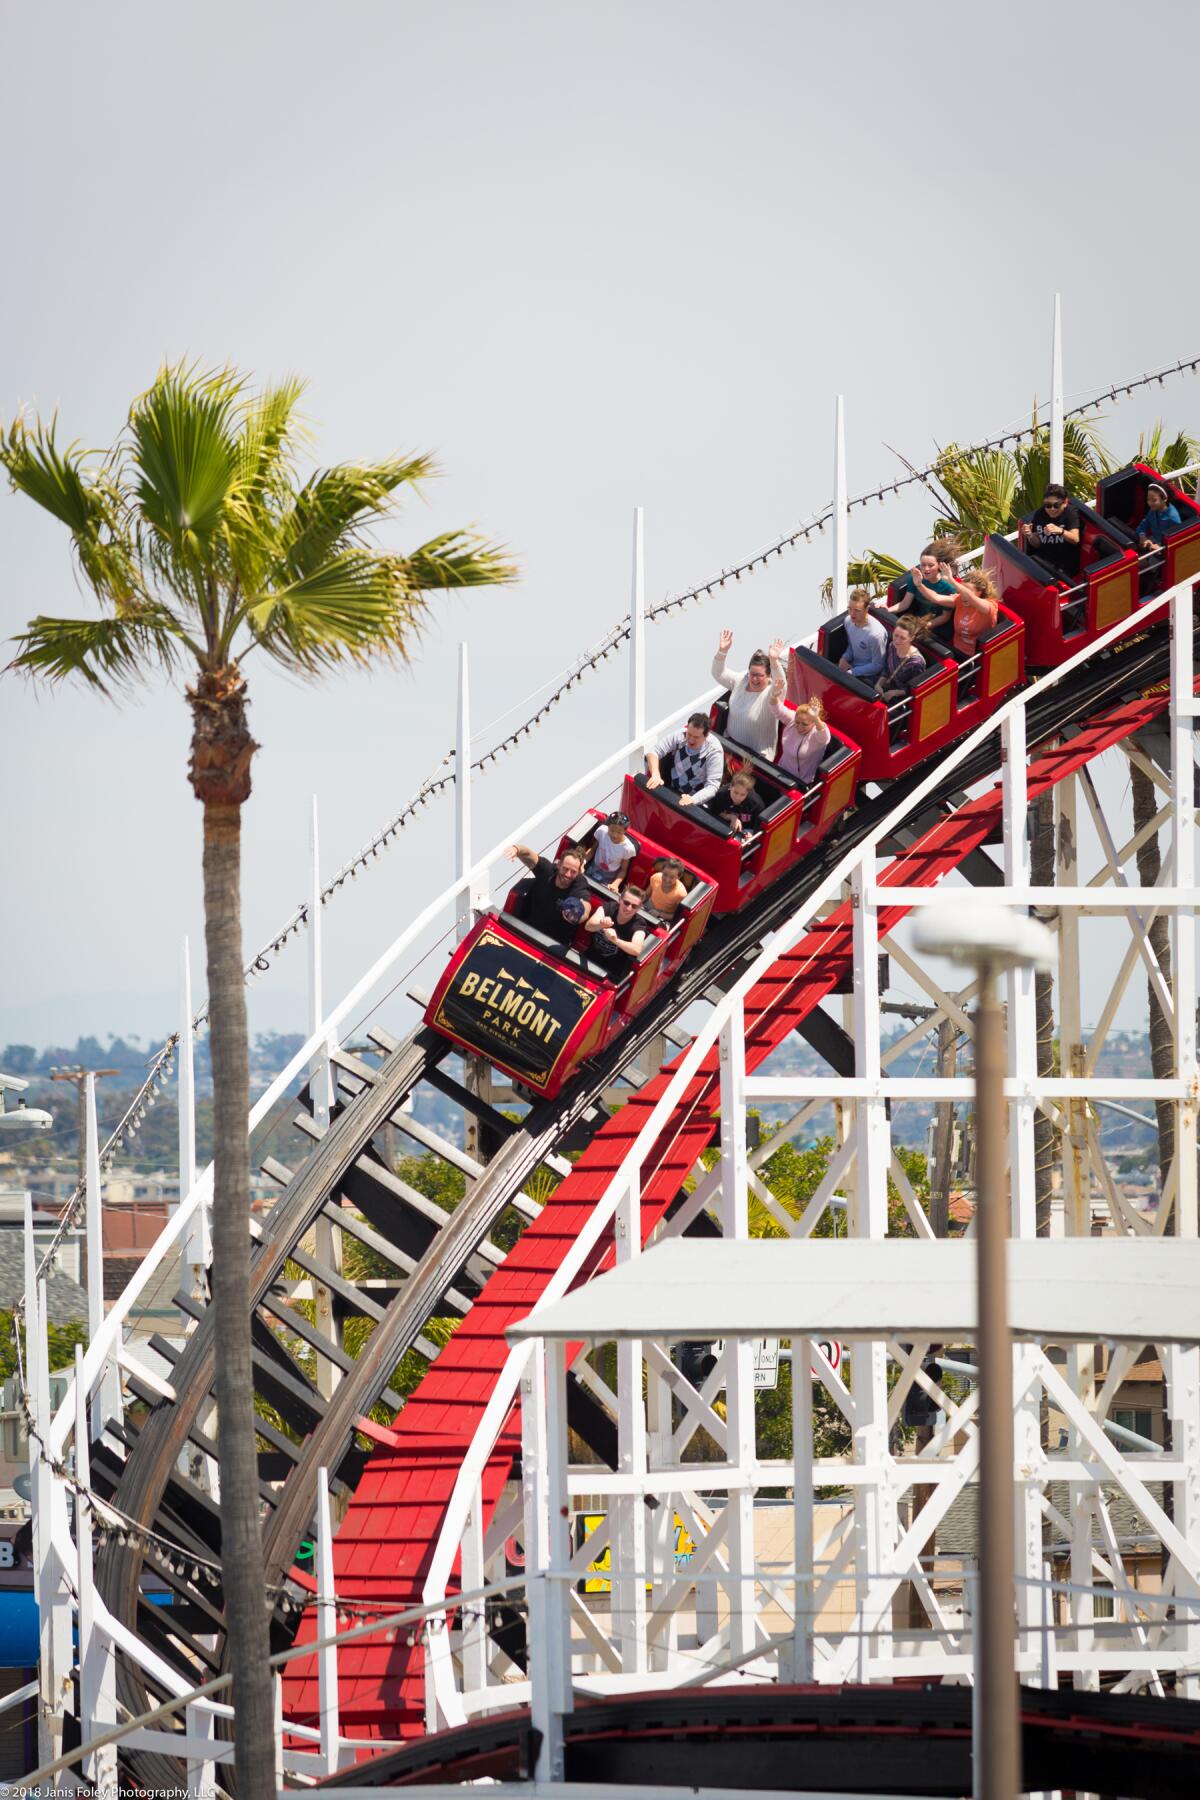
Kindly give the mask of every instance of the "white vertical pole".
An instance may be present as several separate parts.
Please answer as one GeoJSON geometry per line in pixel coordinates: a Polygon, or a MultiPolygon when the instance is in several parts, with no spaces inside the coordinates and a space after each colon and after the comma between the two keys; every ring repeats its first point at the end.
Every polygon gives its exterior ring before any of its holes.
{"type": "MultiPolygon", "coordinates": [[[[315,793],[312,797],[310,820],[310,857],[308,910],[308,1019],[310,1036],[316,1033],[323,1020],[323,920],[318,801],[315,793]]],[[[314,1124],[323,1129],[328,1128],[333,1104],[333,1085],[329,1043],[325,1042],[314,1055],[309,1068],[309,1086],[314,1124]]],[[[319,1261],[339,1272],[342,1265],[341,1231],[322,1213],[315,1223],[315,1248],[319,1261]]],[[[330,1288],[318,1279],[313,1285],[317,1328],[332,1344],[340,1344],[341,1336],[330,1288]]],[[[332,1361],[318,1355],[316,1370],[317,1390],[328,1399],[338,1384],[342,1373],[332,1361]]]]}
{"type": "MultiPolygon", "coordinates": [[[[1175,910],[1174,954],[1175,958],[1174,1007],[1176,1071],[1189,1096],[1176,1106],[1175,1155],[1175,1236],[1194,1240],[1198,1233],[1197,1161],[1198,1141],[1196,1092],[1198,1072],[1195,1000],[1196,990],[1196,909],[1191,903],[1175,910]]],[[[1196,878],[1193,741],[1194,665],[1194,603],[1190,580],[1174,591],[1171,625],[1172,835],[1175,884],[1183,892],[1194,890],[1196,878]]],[[[1174,1458],[1183,1465],[1184,1477],[1173,1484],[1175,1526],[1193,1543],[1200,1529],[1200,1351],[1193,1345],[1169,1345],[1166,1362],[1174,1458]]],[[[1200,1691],[1200,1679],[1195,1672],[1200,1644],[1200,1626],[1194,1606],[1181,1608],[1175,1643],[1185,1654],[1186,1673],[1179,1678],[1178,1691],[1194,1699],[1200,1691]]],[[[1176,1565],[1176,1592],[1193,1598],[1200,1590],[1176,1565]]]]}
{"type": "MultiPolygon", "coordinates": [[[[629,739],[642,741],[646,730],[645,679],[645,578],[644,555],[644,515],[642,507],[635,507],[634,514],[633,553],[630,623],[629,739]]],[[[635,752],[631,759],[630,772],[636,775],[644,769],[642,754],[635,752]]]]}
{"type": "Polygon", "coordinates": [[[28,1447],[30,1473],[35,1596],[39,1614],[39,1762],[51,1761],[61,1751],[62,1725],[72,1665],[70,1603],[61,1577],[63,1565],[56,1545],[55,1529],[60,1507],[56,1478],[41,1449],[49,1435],[51,1418],[45,1282],[37,1279],[32,1214],[32,1195],[25,1193],[25,1282],[27,1375],[32,1426],[28,1447]]]}
{"type": "MultiPolygon", "coordinates": [[[[878,1611],[870,1577],[889,1567],[897,1534],[897,1506],[889,1442],[886,1345],[881,1339],[856,1343],[851,1359],[857,1421],[852,1437],[853,1459],[873,1471],[869,1480],[854,1489],[857,1623],[862,1630],[878,1611]]],[[[881,1078],[878,911],[872,897],[876,880],[875,851],[866,849],[851,879],[853,936],[853,1023],[858,1077],[876,1081],[881,1078]]],[[[890,1166],[890,1130],[883,1098],[855,1102],[856,1170],[853,1210],[847,1221],[851,1236],[880,1240],[887,1235],[887,1184],[890,1166]]],[[[882,1631],[872,1639],[860,1638],[861,1679],[868,1679],[871,1654],[889,1655],[890,1639],[882,1631]]]]}
{"type": "Polygon", "coordinates": [[[1057,292],[1054,297],[1051,394],[1049,476],[1051,482],[1062,484],[1064,477],[1064,406],[1061,313],[1061,296],[1057,292]]]}
{"type": "MultiPolygon", "coordinates": [[[[455,819],[456,877],[462,878],[472,866],[471,839],[471,743],[469,677],[469,646],[464,640],[459,647],[455,776],[455,819]]],[[[464,889],[459,893],[457,901],[457,934],[460,940],[466,935],[472,923],[472,894],[464,889]]]]}
{"type": "MultiPolygon", "coordinates": [[[[182,982],[178,1061],[179,1161],[179,1193],[181,1201],[189,1194],[196,1181],[196,1147],[193,1006],[189,941],[185,936],[182,946],[182,982]]],[[[208,1206],[205,1202],[190,1221],[186,1233],[184,1260],[192,1272],[191,1287],[194,1295],[203,1293],[204,1272],[211,1260],[210,1220],[208,1206]]]]}
{"type": "MultiPolygon", "coordinates": [[[[316,1595],[317,1637],[321,1639],[333,1637],[337,1630],[333,1556],[333,1540],[327,1467],[321,1466],[318,1471],[318,1484],[316,1518],[316,1595]]],[[[326,1775],[333,1775],[337,1771],[339,1758],[339,1701],[337,1645],[328,1643],[318,1653],[318,1674],[320,1749],[326,1775]]]]}
{"type": "MultiPolygon", "coordinates": [[[[76,1519],[79,1693],[81,1734],[84,1742],[117,1723],[112,1659],[105,1654],[106,1647],[96,1634],[91,1505],[76,1495],[76,1519]]],[[[83,1346],[75,1345],[75,1477],[81,1488],[90,1490],[90,1458],[85,1386],[82,1379],[83,1346]]],[[[100,1797],[115,1796],[117,1789],[117,1746],[111,1745],[93,1753],[84,1767],[100,1797]]]]}
{"type": "MultiPolygon", "coordinates": [[[[646,1510],[642,1492],[613,1498],[616,1529],[612,1536],[612,1617],[622,1669],[628,1673],[646,1670],[646,1510]]],[[[643,1360],[641,1339],[628,1339],[617,1343],[618,1473],[644,1478],[647,1466],[646,1423],[643,1396],[643,1360]]],[[[641,1169],[635,1171],[618,1205],[615,1223],[617,1264],[625,1263],[641,1254],[641,1169]]]]}
{"type": "Polygon", "coordinates": [[[814,1504],[813,1387],[810,1343],[806,1337],[792,1336],[790,1369],[792,1388],[793,1490],[794,1627],[790,1668],[781,1671],[781,1678],[799,1683],[812,1682],[814,1675],[814,1630],[813,1599],[815,1583],[813,1564],[815,1559],[814,1504]]]}
{"type": "Polygon", "coordinates": [[[848,589],[847,566],[849,555],[848,511],[844,423],[844,398],[839,394],[836,404],[833,527],[833,609],[836,614],[846,610],[848,589]]]}
{"type": "MultiPolygon", "coordinates": [[[[527,1368],[521,1384],[522,1470],[531,1721],[540,1738],[534,1773],[536,1782],[560,1782],[564,1775],[563,1711],[564,1707],[562,1645],[553,1625],[552,1583],[547,1577],[552,1564],[552,1544],[555,1540],[550,1517],[554,1500],[549,1485],[546,1342],[539,1338],[531,1343],[527,1368]]],[[[569,1664],[566,1671],[569,1689],[569,1664]]]]}
{"type": "MultiPolygon", "coordinates": [[[[89,1073],[86,1078],[85,1102],[86,1160],[86,1198],[85,1229],[87,1249],[87,1275],[89,1339],[94,1339],[104,1321],[103,1256],[103,1197],[95,1091],[95,1076],[89,1073]]],[[[99,1438],[109,1418],[120,1421],[122,1415],[119,1364],[110,1357],[105,1362],[96,1384],[91,1410],[92,1436],[99,1438]]]]}
{"type": "Polygon", "coordinates": [[[182,986],[182,1007],[178,1053],[178,1121],[179,1203],[189,1195],[196,1179],[196,1147],[193,1014],[189,940],[185,935],[182,941],[181,976],[182,986]]]}
{"type": "MultiPolygon", "coordinates": [[[[1016,1238],[1036,1237],[1036,1190],[1034,1132],[1036,1102],[1032,1099],[1037,1075],[1036,1001],[1033,970],[1027,967],[1010,970],[1006,976],[1008,1075],[1021,1084],[1022,1096],[1012,1104],[1009,1114],[1010,1235],[1016,1238]]],[[[1030,884],[1026,719],[1021,708],[1002,726],[1002,828],[1005,881],[1012,888],[1030,884]]],[[[1014,1498],[1014,1567],[1017,1574],[1037,1579],[1042,1567],[1041,1518],[1035,1486],[1018,1482],[1014,1498]]],[[[1013,1418],[1017,1462],[1027,1467],[1037,1463],[1040,1453],[1040,1417],[1036,1393],[1025,1392],[1013,1418]]],[[[1027,1583],[1016,1586],[1018,1622],[1027,1644],[1032,1644],[1037,1622],[1037,1589],[1027,1583]]],[[[1017,1390],[1024,1390],[1024,1364],[1036,1351],[1022,1344],[1015,1351],[1017,1390]]]]}
{"type": "MultiPolygon", "coordinates": [[[[476,1481],[463,1533],[461,1549],[461,1582],[463,1590],[468,1591],[486,1586],[486,1564],[483,1527],[484,1507],[481,1481],[476,1481]]],[[[481,1693],[488,1685],[488,1638],[485,1620],[481,1611],[477,1616],[463,1618],[461,1628],[461,1648],[462,1684],[464,1695],[481,1693]]]]}
{"type": "MultiPolygon", "coordinates": [[[[749,1483],[756,1461],[753,1343],[742,1335],[726,1339],[725,1356],[727,1459],[745,1480],[729,1495],[727,1539],[731,1577],[728,1592],[730,1610],[729,1639],[731,1655],[744,1655],[754,1644],[756,1627],[755,1592],[754,1493],[749,1483]]],[[[746,1131],[744,1009],[738,1001],[723,1026],[719,1041],[722,1236],[727,1240],[748,1240],[748,1157],[746,1131]]]]}

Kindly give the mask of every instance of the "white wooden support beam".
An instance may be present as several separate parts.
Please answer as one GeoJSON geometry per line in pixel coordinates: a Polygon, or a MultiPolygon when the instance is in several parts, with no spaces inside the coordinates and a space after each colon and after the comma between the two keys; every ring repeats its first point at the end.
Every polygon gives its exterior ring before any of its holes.
{"type": "MultiPolygon", "coordinates": [[[[459,644],[455,773],[455,874],[460,881],[472,868],[471,767],[471,740],[468,644],[464,641],[459,644]]],[[[459,893],[456,902],[456,930],[460,941],[472,926],[472,892],[464,887],[459,893]]]]}
{"type": "MultiPolygon", "coordinates": [[[[308,1021],[310,1038],[318,1033],[324,1016],[323,987],[323,912],[318,800],[314,793],[311,803],[309,844],[308,943],[308,1021]]],[[[327,1041],[318,1047],[309,1065],[310,1100],[314,1124],[322,1131],[329,1128],[334,1098],[334,1075],[331,1053],[335,1046],[327,1041]]],[[[317,1260],[340,1275],[343,1267],[343,1233],[323,1212],[316,1219],[314,1235],[317,1260]]],[[[316,1328],[336,1348],[342,1348],[342,1332],[330,1287],[317,1279],[313,1284],[316,1328]]],[[[331,1359],[317,1355],[315,1377],[319,1393],[328,1400],[339,1384],[343,1373],[331,1359]]]]}
{"type": "Polygon", "coordinates": [[[789,1665],[781,1669],[781,1679],[801,1684],[814,1680],[814,1638],[816,1619],[813,1604],[815,1548],[814,1539],[814,1508],[813,1379],[807,1341],[795,1337],[792,1341],[791,1379],[792,1391],[793,1488],[794,1628],[789,1665]]]}
{"type": "MultiPolygon", "coordinates": [[[[179,1158],[179,1199],[182,1204],[197,1183],[196,1148],[194,1052],[195,1036],[193,1026],[194,1013],[189,940],[185,937],[182,944],[178,1060],[179,1158]]],[[[190,1287],[194,1296],[203,1297],[205,1289],[205,1272],[211,1262],[211,1224],[209,1203],[205,1199],[192,1215],[184,1234],[183,1263],[191,1272],[190,1287]]]]}
{"type": "MultiPolygon", "coordinates": [[[[333,1533],[327,1468],[323,1466],[318,1469],[316,1520],[316,1628],[318,1640],[333,1638],[338,1630],[333,1555],[333,1533]]],[[[334,1775],[339,1765],[340,1708],[337,1645],[326,1642],[318,1652],[318,1674],[320,1753],[325,1775],[334,1775]]]]}
{"type": "MultiPolygon", "coordinates": [[[[76,1573],[80,1726],[84,1743],[117,1724],[114,1662],[96,1628],[91,1504],[77,1493],[75,1519],[77,1556],[76,1573]]],[[[82,1375],[83,1348],[75,1345],[75,1478],[81,1488],[90,1491],[90,1461],[86,1390],[82,1375]]],[[[118,1789],[117,1749],[114,1743],[94,1752],[83,1767],[100,1800],[116,1800],[118,1789]]]]}
{"type": "MultiPolygon", "coordinates": [[[[749,1236],[748,1204],[749,1172],[746,1130],[745,1063],[745,1021],[740,1000],[732,1006],[719,1038],[722,1236],[727,1240],[745,1241],[749,1236]]],[[[729,1646],[733,1656],[745,1655],[754,1642],[755,1620],[753,1488],[747,1484],[730,1494],[728,1501],[730,1585],[729,1646]]],[[[725,1370],[728,1460],[747,1476],[752,1473],[756,1459],[753,1344],[739,1336],[725,1341],[725,1370]]]]}
{"type": "MultiPolygon", "coordinates": [[[[646,1670],[646,1509],[640,1497],[634,1494],[615,1501],[616,1528],[613,1539],[612,1572],[612,1619],[623,1672],[641,1675],[646,1670]]],[[[640,1338],[617,1343],[617,1385],[618,1473],[637,1481],[645,1478],[647,1470],[647,1444],[643,1389],[643,1352],[640,1338]]],[[[639,1170],[629,1181],[618,1203],[615,1221],[616,1262],[621,1265],[641,1255],[641,1178],[639,1170]]]]}
{"type": "Polygon", "coordinates": [[[191,1703],[185,1707],[186,1775],[189,1800],[213,1800],[216,1793],[216,1764],[233,1756],[233,1744],[219,1745],[216,1734],[217,1715],[211,1707],[191,1703]]]}
{"type": "MultiPolygon", "coordinates": [[[[1174,1227],[1178,1238],[1195,1238],[1198,1230],[1198,1073],[1196,1023],[1196,872],[1193,739],[1194,717],[1194,599],[1190,584],[1176,591],[1172,604],[1171,633],[1172,844],[1175,883],[1192,897],[1175,913],[1174,952],[1174,992],[1177,997],[1174,1020],[1176,1072],[1189,1091],[1176,1110],[1174,1227]]],[[[1200,1538],[1200,1348],[1173,1344],[1168,1350],[1166,1368],[1174,1454],[1184,1462],[1187,1474],[1173,1485],[1173,1517],[1189,1544],[1200,1538]]],[[[1200,1619],[1195,1606],[1183,1610],[1174,1635],[1187,1656],[1177,1690],[1194,1699],[1200,1691],[1200,1619]]],[[[1176,1591],[1189,1596],[1200,1594],[1200,1583],[1178,1570],[1176,1591]]]]}
{"type": "Polygon", "coordinates": [[[1196,991],[1196,883],[1193,729],[1190,713],[1194,683],[1193,633],[1194,605],[1190,584],[1175,591],[1171,611],[1171,649],[1172,835],[1174,882],[1180,894],[1174,932],[1174,990],[1180,1001],[1175,1009],[1176,1073],[1190,1091],[1177,1112],[1175,1142],[1176,1178],[1175,1235],[1192,1239],[1198,1232],[1197,1167],[1197,1096],[1198,1075],[1195,995],[1196,991]]]}
{"type": "MultiPolygon", "coordinates": [[[[551,1526],[551,1508],[569,1505],[564,1470],[550,1459],[548,1378],[551,1370],[566,1377],[561,1354],[557,1364],[548,1357],[544,1339],[533,1342],[521,1384],[522,1440],[522,1477],[525,1496],[524,1511],[531,1721],[540,1738],[534,1770],[536,1782],[563,1781],[565,1772],[563,1719],[571,1704],[570,1664],[559,1615],[565,1613],[569,1632],[569,1604],[566,1581],[553,1582],[553,1546],[562,1544],[561,1534],[551,1526]],[[556,1584],[565,1590],[561,1603],[552,1592],[556,1584]],[[552,1466],[556,1475],[556,1492],[552,1494],[550,1482],[552,1466]]],[[[565,1573],[569,1567],[569,1554],[563,1553],[558,1567],[565,1573]]]]}
{"type": "MultiPolygon", "coordinates": [[[[94,1073],[86,1076],[85,1112],[87,1292],[88,1298],[89,1341],[95,1340],[105,1318],[103,1252],[103,1187],[101,1171],[94,1073]]],[[[106,1420],[111,1418],[120,1424],[122,1417],[122,1389],[119,1368],[114,1358],[107,1358],[94,1388],[90,1413],[92,1437],[97,1440],[101,1436],[106,1420]]]]}
{"type": "MultiPolygon", "coordinates": [[[[890,1565],[898,1524],[896,1494],[891,1478],[888,1438],[887,1359],[883,1340],[856,1343],[851,1358],[855,1414],[852,1436],[852,1460],[880,1471],[875,1480],[855,1488],[855,1592],[860,1625],[870,1603],[874,1575],[890,1565]]],[[[880,1023],[878,908],[876,902],[876,860],[873,848],[867,848],[855,869],[851,881],[853,976],[853,1029],[857,1078],[878,1083],[882,1078],[880,1023]]],[[[848,1220],[850,1236],[868,1239],[884,1239],[888,1226],[888,1173],[891,1161],[890,1131],[883,1097],[855,1101],[856,1177],[848,1220]]],[[[868,1679],[871,1656],[890,1654],[890,1639],[885,1632],[870,1643],[862,1639],[858,1678],[868,1679]]]]}
{"type": "Polygon", "coordinates": [[[833,608],[835,613],[844,612],[847,604],[849,545],[847,487],[844,420],[844,397],[838,394],[836,402],[835,423],[834,490],[832,539],[833,547],[833,608]]]}
{"type": "Polygon", "coordinates": [[[32,1427],[28,1442],[31,1490],[34,1573],[33,1583],[39,1618],[39,1762],[50,1762],[61,1752],[63,1722],[70,1690],[73,1659],[70,1598],[63,1578],[70,1547],[64,1496],[43,1448],[49,1434],[51,1413],[47,1329],[46,1282],[37,1278],[32,1219],[32,1196],[25,1194],[26,1354],[32,1427]]]}
{"type": "Polygon", "coordinates": [[[1057,292],[1054,298],[1052,352],[1049,466],[1049,481],[1061,484],[1064,480],[1064,395],[1062,341],[1061,296],[1057,292]]]}
{"type": "MultiPolygon", "coordinates": [[[[646,664],[645,641],[645,599],[644,512],[640,506],[634,509],[630,622],[630,642],[628,740],[641,744],[646,733],[645,670],[646,664]]],[[[636,775],[644,771],[644,757],[636,749],[630,757],[629,772],[636,775]]]]}

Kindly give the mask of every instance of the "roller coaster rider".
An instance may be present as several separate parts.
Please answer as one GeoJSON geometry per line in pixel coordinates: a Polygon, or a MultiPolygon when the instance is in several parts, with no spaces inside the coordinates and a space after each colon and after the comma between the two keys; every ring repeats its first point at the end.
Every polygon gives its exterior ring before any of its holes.
{"type": "Polygon", "coordinates": [[[563,850],[556,863],[526,846],[513,844],[506,851],[509,860],[522,862],[531,874],[518,884],[516,892],[520,916],[536,929],[564,944],[570,944],[578,921],[569,921],[560,910],[560,903],[568,897],[577,898],[586,906],[589,888],[583,874],[583,856],[576,848],[563,850]]]}

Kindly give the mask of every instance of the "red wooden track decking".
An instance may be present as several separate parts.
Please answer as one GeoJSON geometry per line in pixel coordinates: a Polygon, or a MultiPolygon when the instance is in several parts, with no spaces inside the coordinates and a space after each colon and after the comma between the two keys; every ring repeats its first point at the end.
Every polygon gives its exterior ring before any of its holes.
{"type": "MultiPolygon", "coordinates": [[[[372,1454],[334,1543],[335,1586],[340,1599],[368,1601],[385,1612],[419,1604],[428,1567],[458,1471],[507,1355],[506,1328],[533,1308],[632,1144],[670,1077],[669,1066],[611,1116],[491,1279],[392,1426],[395,1441],[372,1454]]],[[[840,980],[851,962],[852,936],[848,907],[819,923],[751,989],[745,1004],[746,1066],[755,1069],[840,980]]],[[[400,1633],[394,1642],[360,1641],[341,1650],[339,1661],[340,1728],[347,1736],[393,1738],[424,1731],[423,1650],[400,1633]]],[[[714,1051],[691,1082],[645,1165],[642,1216],[645,1233],[651,1232],[716,1133],[717,1058],[714,1051]]],[[[1001,817],[1000,791],[997,787],[933,827],[881,872],[880,886],[931,886],[991,836],[1001,817]]],[[[1028,790],[1032,799],[1144,725],[1168,705],[1165,691],[1104,711],[1067,744],[1041,753],[1028,769],[1028,790]]],[[[284,1712],[299,1723],[319,1722],[315,1661],[301,1657],[284,1671],[284,1712]]],[[[493,1511],[520,1441],[515,1408],[483,1480],[485,1510],[493,1511]]],[[[880,932],[898,924],[906,908],[881,909],[880,932]]],[[[316,1635],[310,1611],[296,1639],[300,1644],[316,1635]]],[[[602,1245],[595,1267],[604,1266],[610,1248],[602,1245]]]]}

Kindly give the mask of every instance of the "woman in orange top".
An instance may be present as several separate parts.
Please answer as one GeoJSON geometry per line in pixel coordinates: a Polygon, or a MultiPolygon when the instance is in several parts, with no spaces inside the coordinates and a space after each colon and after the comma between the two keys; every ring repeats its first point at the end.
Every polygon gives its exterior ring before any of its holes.
{"type": "Polygon", "coordinates": [[[998,593],[988,575],[979,569],[970,570],[962,580],[958,579],[949,565],[941,563],[940,570],[956,591],[953,609],[953,643],[956,650],[967,655],[973,655],[977,648],[977,640],[996,624],[998,616],[998,593]]]}

